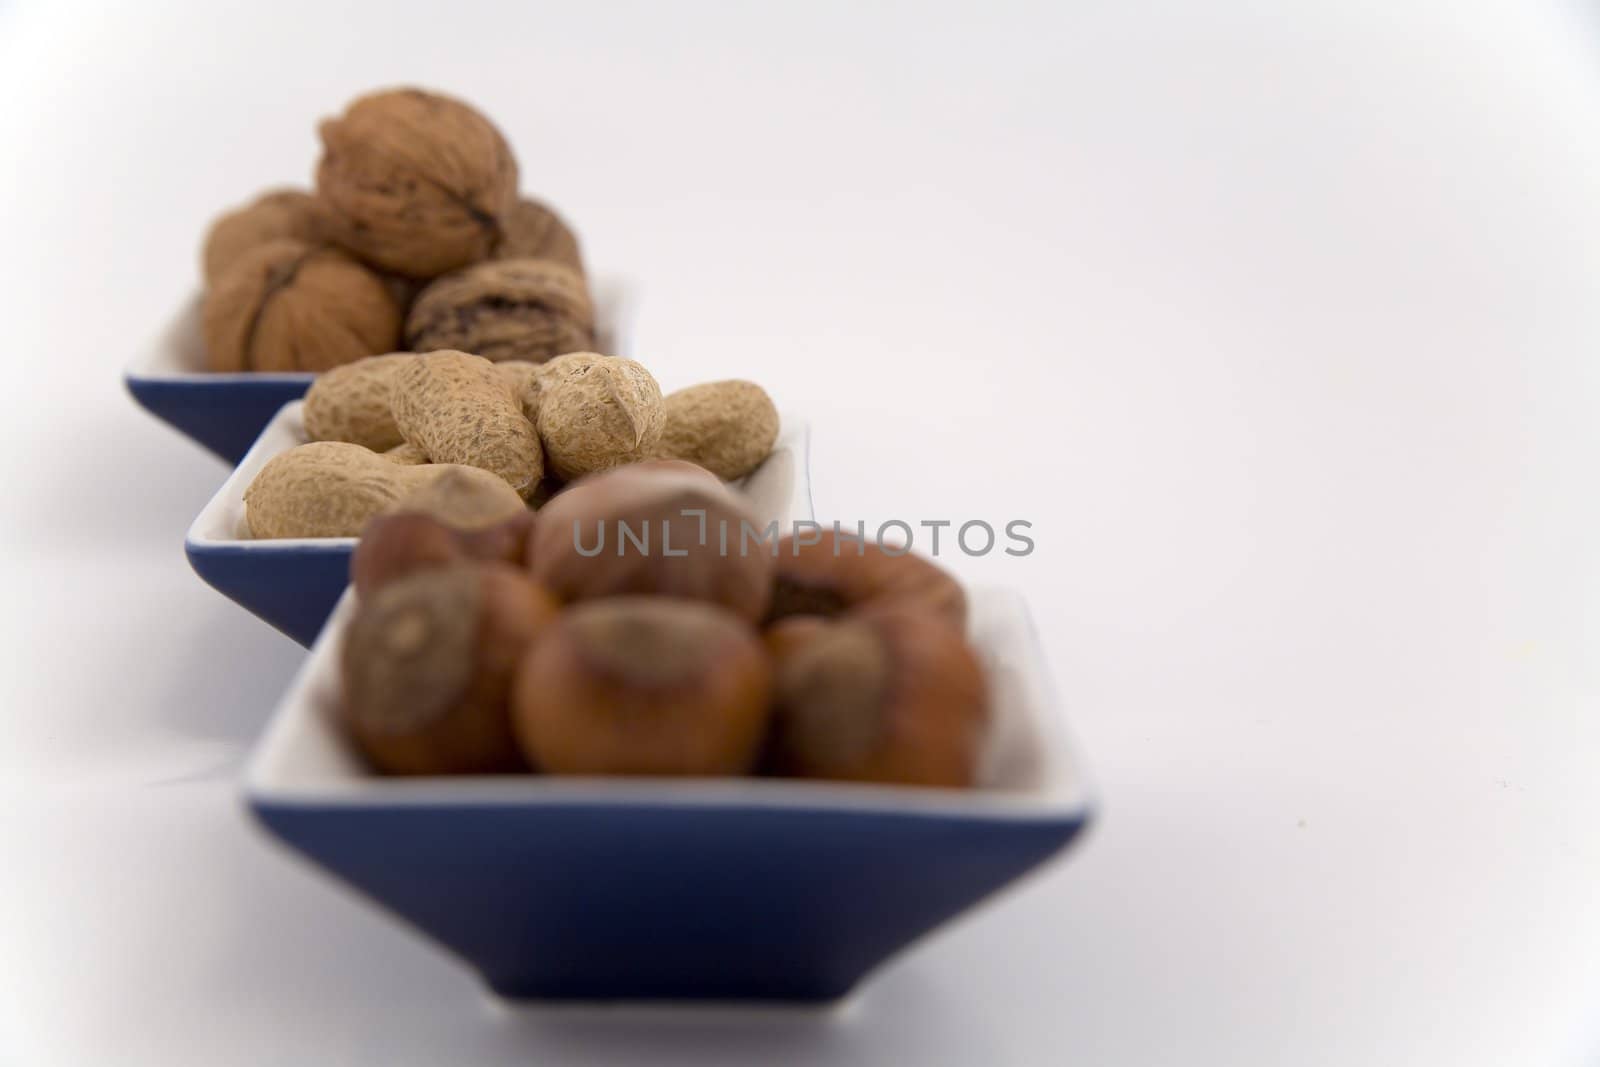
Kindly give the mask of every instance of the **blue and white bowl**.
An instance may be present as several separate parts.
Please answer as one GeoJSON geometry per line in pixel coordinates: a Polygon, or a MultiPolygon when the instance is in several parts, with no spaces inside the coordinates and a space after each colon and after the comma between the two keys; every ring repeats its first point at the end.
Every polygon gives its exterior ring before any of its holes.
{"type": "MultiPolygon", "coordinates": [[[[198,575],[216,589],[302,645],[309,646],[318,635],[349,580],[349,564],[357,538],[251,539],[245,524],[244,493],[261,469],[275,456],[307,441],[302,419],[303,400],[286,404],[265,427],[256,443],[194,521],[185,540],[186,555],[198,575]]],[[[809,430],[804,420],[785,414],[774,450],[760,467],[736,484],[763,527],[774,521],[786,532],[794,522],[813,520],[808,464],[809,430]]]]}
{"type": "Polygon", "coordinates": [[[537,776],[389,779],[370,773],[337,726],[338,654],[354,595],[342,602],[277,711],[248,765],[244,788],[248,807],[271,834],[474,968],[492,990],[510,999],[813,1002],[838,1000],[890,956],[1063,851],[1091,819],[1090,795],[1022,598],[1000,590],[973,595],[971,636],[987,668],[996,715],[976,790],[944,790],[768,779],[631,779],[537,776]]]}
{"type": "MultiPolygon", "coordinates": [[[[200,323],[201,296],[193,297],[152,344],[131,363],[124,374],[125,386],[140,405],[231,464],[238,464],[276,413],[289,401],[301,399],[316,377],[311,373],[217,373],[208,371],[200,323]]],[[[614,279],[602,279],[595,285],[597,348],[611,355],[626,355],[635,300],[633,288],[614,279]]]]}
{"type": "Polygon", "coordinates": [[[205,348],[200,329],[200,296],[191,300],[153,343],[130,364],[124,375],[125,386],[140,405],[231,464],[238,463],[270,419],[285,403],[302,397],[316,376],[311,373],[215,373],[205,370],[205,348]]]}

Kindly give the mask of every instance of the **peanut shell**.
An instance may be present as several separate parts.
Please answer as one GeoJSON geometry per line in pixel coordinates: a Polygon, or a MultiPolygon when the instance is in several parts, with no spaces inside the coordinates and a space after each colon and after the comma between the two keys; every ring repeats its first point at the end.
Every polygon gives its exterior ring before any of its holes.
{"type": "Polygon", "coordinates": [[[417,357],[407,352],[368,357],[336,368],[321,374],[307,392],[303,409],[304,425],[310,440],[335,440],[359,444],[374,451],[387,452],[404,442],[393,417],[389,401],[394,373],[407,361],[417,357]]]}
{"type": "Polygon", "coordinates": [[[664,422],[656,454],[701,465],[728,482],[750,474],[770,453],[779,433],[779,414],[767,393],[752,381],[730,380],[691,386],[668,395],[663,402],[664,422]]]}
{"type": "Polygon", "coordinates": [[[391,407],[402,436],[436,462],[457,463],[483,468],[500,476],[525,497],[533,493],[544,473],[544,457],[539,438],[507,385],[487,359],[457,351],[439,351],[423,355],[399,368],[392,384],[391,407]]]}
{"type": "Polygon", "coordinates": [[[662,400],[658,384],[645,368],[634,360],[612,357],[598,357],[592,360],[574,360],[554,373],[537,375],[536,424],[552,471],[566,481],[650,457],[659,440],[663,423],[662,400]]]}

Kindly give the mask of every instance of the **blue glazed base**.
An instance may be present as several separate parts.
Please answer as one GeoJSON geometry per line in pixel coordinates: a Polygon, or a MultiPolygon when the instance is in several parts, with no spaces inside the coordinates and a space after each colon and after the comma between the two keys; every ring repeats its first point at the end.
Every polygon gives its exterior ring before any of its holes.
{"type": "Polygon", "coordinates": [[[1084,824],[1085,815],[1016,821],[919,812],[866,812],[825,808],[654,806],[626,804],[337,808],[256,803],[254,812],[271,831],[478,969],[495,993],[512,999],[594,1000],[833,1001],[843,996],[886,958],[1066,847],[1084,824]]]}
{"type": "Polygon", "coordinates": [[[313,375],[218,375],[211,379],[196,375],[163,378],[147,377],[130,373],[124,378],[128,391],[141,406],[231,464],[237,464],[283,405],[302,397],[313,380],[313,375]]]}
{"type": "Polygon", "coordinates": [[[186,540],[185,551],[193,570],[209,585],[239,604],[247,605],[250,611],[301,645],[309,647],[320,632],[339,597],[348,584],[352,542],[347,540],[334,544],[310,546],[295,545],[264,552],[254,545],[200,544],[186,540]]]}
{"type": "Polygon", "coordinates": [[[373,774],[339,727],[339,640],[355,609],[353,595],[342,599],[252,756],[245,778],[246,803],[264,828],[302,856],[469,965],[503,998],[569,1003],[631,1001],[819,1005],[838,1000],[895,954],[1048,861],[1075,840],[1093,815],[1087,783],[1059,715],[1040,647],[1019,596],[974,591],[971,636],[988,675],[992,713],[975,789],[948,790],[751,778],[582,778],[532,774],[400,779],[373,774]]]}

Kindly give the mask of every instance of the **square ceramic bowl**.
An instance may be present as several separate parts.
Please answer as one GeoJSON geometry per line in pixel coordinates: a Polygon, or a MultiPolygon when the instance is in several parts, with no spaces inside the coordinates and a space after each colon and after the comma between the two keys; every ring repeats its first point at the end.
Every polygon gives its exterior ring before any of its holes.
{"type": "Polygon", "coordinates": [[[336,726],[338,650],[354,601],[347,595],[285,697],[248,764],[244,788],[247,805],[268,831],[475,969],[492,990],[507,998],[590,1001],[640,1000],[816,1003],[839,999],[885,959],[1062,851],[1091,816],[1090,796],[1024,603],[1016,593],[997,591],[973,595],[971,636],[988,670],[996,715],[976,790],[946,790],[768,779],[632,779],[537,776],[387,779],[369,772],[336,726]]]}
{"type": "MultiPolygon", "coordinates": [[[[194,570],[205,582],[302,645],[312,644],[348,582],[350,560],[357,538],[252,539],[245,535],[243,492],[272,457],[307,441],[302,420],[303,401],[295,399],[276,413],[244,458],[192,524],[185,539],[185,552],[194,570]]],[[[794,522],[813,520],[808,467],[809,431],[804,421],[785,413],[774,450],[759,468],[736,483],[763,527],[775,520],[785,533],[794,522]]]]}
{"type": "MultiPolygon", "coordinates": [[[[237,465],[282,405],[302,397],[316,376],[311,373],[216,373],[205,370],[205,348],[201,333],[201,296],[193,297],[149,346],[128,367],[124,376],[126,387],[140,405],[228,462],[237,465]]],[[[634,304],[632,288],[613,279],[602,279],[595,286],[598,348],[610,354],[625,356],[634,304]]]]}

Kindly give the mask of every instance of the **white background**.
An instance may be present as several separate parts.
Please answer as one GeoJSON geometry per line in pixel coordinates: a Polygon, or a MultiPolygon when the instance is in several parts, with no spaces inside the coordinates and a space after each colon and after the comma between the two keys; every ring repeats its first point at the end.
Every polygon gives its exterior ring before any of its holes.
{"type": "Polygon", "coordinates": [[[449,4],[0,7],[0,305],[6,378],[0,399],[0,1064],[588,1063],[601,1064],[1579,1064],[1600,1058],[1600,740],[1595,613],[1600,591],[1600,35],[1579,10],[1539,3],[1191,4],[533,4],[449,4]],[[316,121],[363,88],[404,81],[446,89],[484,106],[520,151],[526,190],[556,202],[579,226],[592,264],[640,283],[639,354],[666,386],[747,375],[814,420],[816,504],[822,518],[1032,520],[1039,548],[1030,559],[950,560],[967,576],[1026,588],[1104,798],[1104,818],[1080,852],[893,964],[839,1020],[562,1017],[497,1010],[464,971],[268,843],[242,816],[233,777],[302,652],[201,584],[181,556],[182,533],[225,468],[135,408],[119,386],[120,367],[188,293],[206,220],[264,185],[308,180],[316,121]]]}

